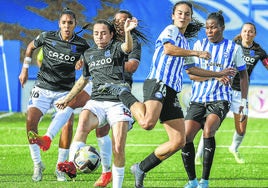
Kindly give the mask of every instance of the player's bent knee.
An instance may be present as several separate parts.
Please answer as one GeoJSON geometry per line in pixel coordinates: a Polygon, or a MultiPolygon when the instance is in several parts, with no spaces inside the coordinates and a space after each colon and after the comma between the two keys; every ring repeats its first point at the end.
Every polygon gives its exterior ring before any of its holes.
{"type": "Polygon", "coordinates": [[[173,144],[172,145],[172,149],[173,151],[177,151],[184,147],[186,143],[186,140],[180,140],[182,141],[178,141],[173,144]]]}

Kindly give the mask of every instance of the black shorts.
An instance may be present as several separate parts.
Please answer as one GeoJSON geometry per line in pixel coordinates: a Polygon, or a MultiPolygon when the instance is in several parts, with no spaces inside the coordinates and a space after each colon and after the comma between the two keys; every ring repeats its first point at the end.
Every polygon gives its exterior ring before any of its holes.
{"type": "Polygon", "coordinates": [[[163,105],[160,116],[159,118],[161,123],[162,123],[166,121],[175,119],[184,118],[183,112],[180,105],[179,101],[177,97],[177,92],[171,88],[167,86],[162,82],[155,79],[146,79],[144,83],[143,89],[144,91],[144,101],[151,100],[156,100],[160,101],[163,105]]]}
{"type": "Polygon", "coordinates": [[[187,113],[185,119],[186,120],[193,120],[198,122],[201,123],[202,127],[203,127],[206,120],[206,117],[210,114],[215,114],[219,117],[221,122],[225,119],[226,116],[229,111],[230,107],[230,103],[227,101],[217,101],[213,102],[203,103],[191,102],[190,104],[188,110],[187,108],[187,113]]]}

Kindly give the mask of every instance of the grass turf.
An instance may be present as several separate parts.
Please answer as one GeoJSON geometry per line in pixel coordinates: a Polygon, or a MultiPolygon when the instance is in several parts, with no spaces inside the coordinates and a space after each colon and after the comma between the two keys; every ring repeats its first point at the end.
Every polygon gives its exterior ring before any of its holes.
{"type": "MultiPolygon", "coordinates": [[[[41,151],[42,159],[46,167],[42,181],[37,183],[32,182],[31,178],[33,171],[33,166],[30,155],[26,137],[25,124],[25,114],[19,113],[14,114],[0,119],[0,133],[1,137],[0,142],[0,187],[60,187],[65,188],[72,187],[93,187],[94,182],[99,176],[101,172],[101,168],[91,174],[79,174],[75,181],[61,182],[57,182],[54,176],[55,167],[57,159],[57,148],[59,135],[53,140],[51,149],[45,153],[41,151]]],[[[233,118],[226,118],[216,135],[216,141],[217,147],[211,172],[210,179],[210,187],[268,187],[268,154],[267,119],[259,119],[249,118],[247,133],[245,138],[239,151],[246,160],[246,164],[237,164],[232,155],[228,152],[228,147],[231,143],[234,129],[233,118]]],[[[166,134],[162,126],[159,123],[152,131],[145,131],[135,124],[134,127],[128,134],[126,150],[126,162],[125,175],[123,188],[134,187],[134,179],[129,169],[132,164],[141,160],[153,151],[156,146],[164,142],[167,138],[166,134]]],[[[145,187],[182,187],[187,181],[187,176],[181,159],[180,150],[178,152],[149,172],[144,180],[145,187]]],[[[39,133],[44,134],[51,119],[51,115],[46,115],[43,119],[39,126],[39,133]]],[[[88,137],[87,143],[97,147],[95,133],[93,130],[88,137]]],[[[201,178],[202,166],[196,166],[197,177],[201,178]]],[[[198,134],[195,141],[196,146],[200,135],[198,134]]],[[[75,125],[77,124],[78,116],[75,116],[75,125]]]]}

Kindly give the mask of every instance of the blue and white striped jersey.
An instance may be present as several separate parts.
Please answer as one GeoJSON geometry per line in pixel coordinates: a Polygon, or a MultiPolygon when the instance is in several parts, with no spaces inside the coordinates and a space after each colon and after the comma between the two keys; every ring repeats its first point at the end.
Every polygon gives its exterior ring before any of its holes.
{"type": "MultiPolygon", "coordinates": [[[[246,64],[243,58],[243,52],[241,46],[230,40],[224,39],[218,43],[212,43],[206,38],[198,41],[194,44],[194,50],[203,51],[208,51],[211,55],[211,59],[207,60],[199,58],[194,57],[195,65],[196,66],[207,70],[219,72],[226,68],[230,68],[231,67],[235,68],[239,71],[246,70],[246,64]]],[[[202,103],[207,102],[217,101],[224,100],[231,101],[231,90],[232,90],[230,85],[224,85],[220,82],[214,78],[203,81],[193,81],[192,86],[192,92],[191,101],[202,103]]]]}
{"type": "Polygon", "coordinates": [[[165,84],[170,87],[174,89],[175,91],[180,92],[182,88],[183,78],[182,68],[183,68],[185,62],[185,58],[183,57],[166,55],[164,52],[164,44],[168,42],[172,44],[181,48],[188,49],[190,49],[189,44],[187,40],[184,36],[175,25],[169,25],[161,33],[156,41],[155,47],[155,51],[152,59],[152,63],[151,65],[150,72],[147,78],[150,79],[155,79],[160,80],[165,84]]]}

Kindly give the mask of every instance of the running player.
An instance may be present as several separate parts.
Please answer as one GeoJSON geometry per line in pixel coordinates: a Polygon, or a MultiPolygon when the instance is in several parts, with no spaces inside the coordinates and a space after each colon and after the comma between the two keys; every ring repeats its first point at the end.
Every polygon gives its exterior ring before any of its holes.
{"type": "MultiPolygon", "coordinates": [[[[37,80],[34,87],[31,92],[31,96],[28,104],[26,126],[27,134],[30,132],[38,133],[38,124],[41,118],[54,104],[54,102],[60,98],[65,96],[75,83],[75,66],[81,55],[89,46],[85,40],[74,33],[74,31],[76,24],[76,17],[74,13],[66,7],[62,12],[59,19],[59,24],[60,30],[58,31],[43,32],[27,45],[24,62],[19,78],[22,88],[28,79],[28,68],[31,61],[31,57],[34,50],[39,47],[43,48],[44,59],[37,76],[37,80]]],[[[36,140],[31,138],[28,136],[30,152],[34,165],[34,172],[32,177],[33,181],[42,181],[42,171],[46,168],[42,162],[39,147],[36,140]]],[[[62,162],[66,160],[68,156],[67,150],[63,148],[59,148],[58,162],[62,162]]],[[[64,174],[60,173],[60,175],[56,168],[56,175],[58,176],[58,180],[65,181],[64,174]]],[[[64,113],[64,111],[60,111],[56,113],[64,113]]]]}

